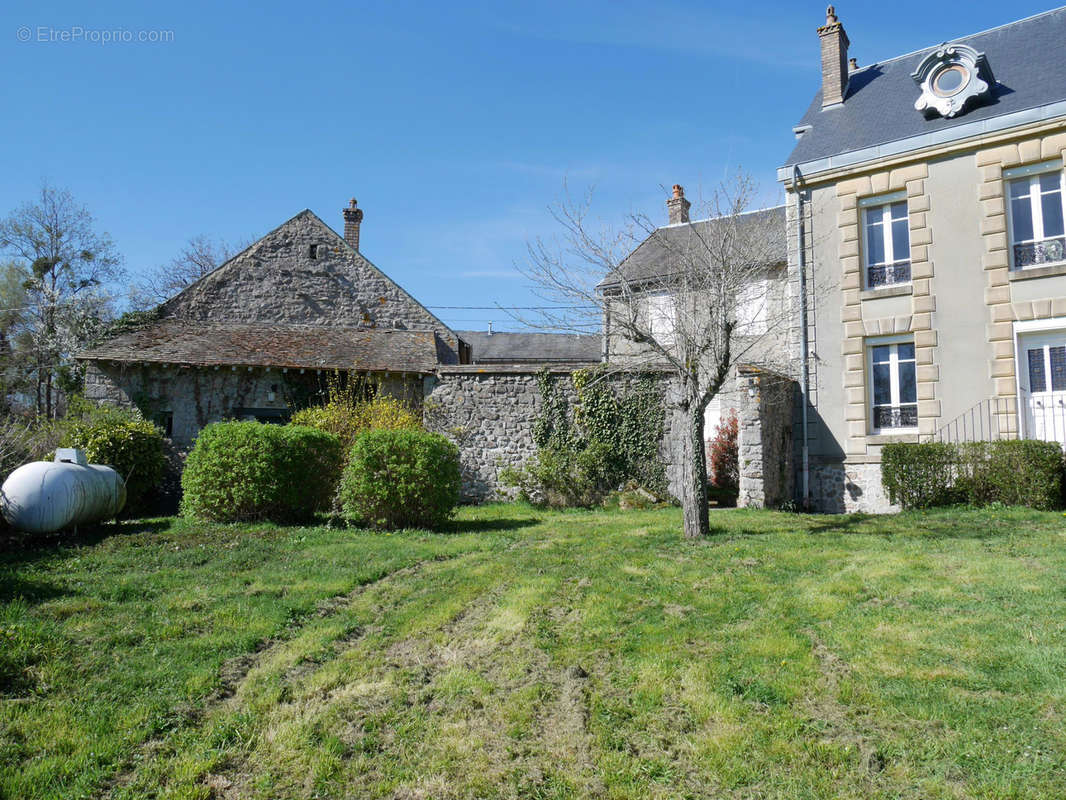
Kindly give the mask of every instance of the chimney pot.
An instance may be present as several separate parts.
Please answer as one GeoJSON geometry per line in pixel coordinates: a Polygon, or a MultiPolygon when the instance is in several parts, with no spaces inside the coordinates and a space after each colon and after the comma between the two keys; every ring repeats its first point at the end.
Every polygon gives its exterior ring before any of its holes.
{"type": "Polygon", "coordinates": [[[856,58],[852,57],[849,60],[849,72],[854,71],[859,69],[859,65],[856,58]]]}
{"type": "Polygon", "coordinates": [[[358,208],[356,199],[353,196],[348,207],[343,209],[344,227],[344,237],[346,241],[355,251],[359,252],[360,227],[363,217],[363,210],[358,208]]]}
{"type": "Polygon", "coordinates": [[[825,25],[817,29],[821,42],[821,60],[823,83],[823,93],[822,104],[823,108],[844,102],[848,83],[849,62],[848,55],[849,40],[842,24],[836,14],[834,6],[827,6],[825,25]]]}
{"type": "Polygon", "coordinates": [[[681,224],[690,222],[689,211],[691,204],[684,196],[684,188],[679,184],[674,184],[672,188],[673,195],[667,201],[668,214],[669,224],[681,224]]]}

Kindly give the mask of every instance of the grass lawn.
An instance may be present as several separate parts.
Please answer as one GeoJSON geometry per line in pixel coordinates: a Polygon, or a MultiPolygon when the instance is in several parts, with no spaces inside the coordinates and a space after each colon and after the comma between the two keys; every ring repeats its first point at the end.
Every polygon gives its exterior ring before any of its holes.
{"type": "Polygon", "coordinates": [[[145,797],[562,798],[566,797],[865,798],[1041,798],[1066,796],[1066,516],[1020,510],[948,511],[880,518],[818,517],[743,511],[715,512],[716,536],[696,543],[681,541],[679,511],[559,513],[504,505],[463,509],[452,533],[375,534],[338,529],[208,525],[168,519],[117,525],[28,547],[6,547],[0,558],[0,796],[8,798],[145,797]]]}

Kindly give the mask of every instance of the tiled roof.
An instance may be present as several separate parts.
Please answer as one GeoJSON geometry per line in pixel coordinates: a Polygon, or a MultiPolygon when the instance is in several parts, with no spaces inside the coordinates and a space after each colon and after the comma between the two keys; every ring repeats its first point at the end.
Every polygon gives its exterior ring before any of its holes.
{"type": "Polygon", "coordinates": [[[713,240],[717,228],[737,220],[738,228],[746,228],[744,232],[762,239],[759,243],[766,266],[787,262],[786,223],[785,206],[778,206],[754,211],[732,217],[714,218],[658,228],[628,256],[618,268],[607,275],[598,288],[610,288],[624,282],[635,284],[676,274],[680,268],[677,264],[679,253],[698,252],[703,242],[713,240]]]}
{"type": "Polygon", "coordinates": [[[950,129],[974,123],[989,125],[997,117],[1017,113],[1021,122],[1039,119],[1036,109],[1066,100],[1066,61],[1062,44],[1066,37],[1066,8],[1061,8],[980,33],[955,39],[954,43],[965,44],[984,54],[996,81],[989,99],[956,117],[927,119],[913,106],[921,91],[911,75],[922,60],[940,44],[851,72],[847,94],[843,104],[822,110],[822,92],[817,93],[799,125],[812,127],[799,139],[785,166],[813,162],[914,137],[926,137],[929,145],[952,138],[950,129]]]}
{"type": "Polygon", "coordinates": [[[165,321],[138,330],[118,335],[89,350],[79,353],[77,358],[87,360],[163,363],[199,366],[259,366],[427,373],[433,371],[438,363],[435,333],[428,331],[383,330],[321,326],[247,324],[165,321]]]}
{"type": "Polygon", "coordinates": [[[456,331],[457,335],[471,345],[473,363],[511,363],[560,362],[575,363],[600,362],[602,353],[602,339],[599,335],[529,332],[496,332],[489,334],[483,331],[456,331]]]}

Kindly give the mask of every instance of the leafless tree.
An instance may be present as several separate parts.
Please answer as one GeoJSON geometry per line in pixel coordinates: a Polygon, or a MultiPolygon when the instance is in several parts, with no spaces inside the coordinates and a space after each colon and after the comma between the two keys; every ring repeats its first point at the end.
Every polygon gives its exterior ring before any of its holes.
{"type": "Polygon", "coordinates": [[[245,244],[234,245],[202,234],[190,238],[178,255],[168,262],[157,267],[141,282],[132,288],[130,294],[130,305],[135,310],[147,310],[160,304],[223,264],[243,249],[245,244]]]}
{"type": "Polygon", "coordinates": [[[35,202],[24,204],[0,222],[0,250],[13,257],[17,266],[25,270],[26,328],[32,341],[35,402],[37,414],[52,418],[56,413],[64,384],[69,380],[72,353],[99,334],[111,315],[115,282],[122,277],[121,260],[109,235],[94,231],[94,219],[89,211],[76,203],[70,193],[45,184],[35,202]]]}
{"type": "Polygon", "coordinates": [[[522,270],[540,296],[556,307],[525,323],[546,329],[595,333],[603,328],[609,342],[610,370],[664,369],[676,379],[677,391],[668,395],[685,424],[680,489],[686,538],[709,534],[704,418],[707,406],[726,385],[737,366],[744,364],[785,369],[788,306],[784,278],[785,225],[782,210],[748,212],[756,187],[743,172],[714,191],[704,206],[705,219],[658,228],[642,215],[631,216],[620,228],[597,226],[589,218],[590,193],[577,203],[568,198],[551,209],[563,232],[555,242],[536,241],[530,244],[528,263],[522,270]]]}

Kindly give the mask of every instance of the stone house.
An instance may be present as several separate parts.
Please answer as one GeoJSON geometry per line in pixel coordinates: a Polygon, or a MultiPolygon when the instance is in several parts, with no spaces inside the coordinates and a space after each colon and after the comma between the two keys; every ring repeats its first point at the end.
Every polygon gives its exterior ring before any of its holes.
{"type": "Polygon", "coordinates": [[[597,286],[605,298],[604,335],[606,361],[621,368],[661,367],[665,357],[649,344],[635,341],[623,331],[622,319],[629,314],[662,345],[673,350],[685,346],[679,339],[708,337],[708,306],[720,300],[729,303],[737,325],[731,340],[734,365],[724,385],[705,410],[704,438],[707,448],[723,419],[733,414],[739,419],[740,479],[740,505],[778,505],[792,501],[791,420],[795,399],[787,339],[777,333],[789,328],[788,278],[785,206],[779,206],[726,217],[690,220],[691,204],[678,184],[667,201],[668,223],[655,229],[597,286]],[[738,285],[727,288],[718,283],[713,262],[732,241],[743,242],[742,252],[732,257],[724,282],[733,281],[738,285]]]}
{"type": "Polygon", "coordinates": [[[178,446],[188,447],[206,424],[226,418],[284,420],[293,405],[322,390],[326,377],[337,372],[366,381],[367,385],[420,405],[424,379],[441,366],[470,363],[470,346],[366,258],[358,248],[363,212],[353,199],[344,212],[344,236],[338,235],[311,211],[304,210],[159,307],[153,323],[114,337],[78,356],[86,368],[86,396],[97,401],[137,406],[162,425],[178,446]]]}
{"type": "Polygon", "coordinates": [[[881,449],[886,442],[1031,437],[1066,441],[1066,251],[1063,178],[1066,149],[1066,62],[1060,45],[1066,36],[1066,9],[1059,9],[862,67],[849,54],[850,41],[832,6],[819,32],[823,85],[795,130],[798,141],[777,175],[786,190],[789,238],[788,270],[793,324],[788,338],[799,381],[809,387],[793,427],[809,431],[796,450],[798,496],[827,511],[882,511],[891,508],[881,485],[881,449]]]}

